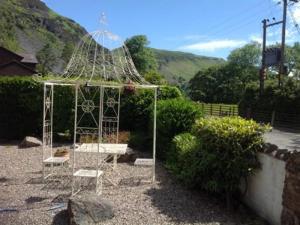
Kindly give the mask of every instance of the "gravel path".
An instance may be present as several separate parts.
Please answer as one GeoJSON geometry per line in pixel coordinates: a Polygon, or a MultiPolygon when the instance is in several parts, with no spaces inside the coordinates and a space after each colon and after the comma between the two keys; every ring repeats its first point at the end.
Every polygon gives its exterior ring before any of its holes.
{"type": "MultiPolygon", "coordinates": [[[[125,224],[131,225],[140,224],[150,225],[159,224],[202,224],[223,225],[244,224],[259,225],[264,223],[243,208],[239,213],[231,214],[226,212],[224,203],[206,194],[192,191],[185,189],[174,181],[161,165],[157,165],[157,183],[153,185],[145,182],[139,178],[148,176],[151,171],[149,168],[134,167],[133,165],[123,163],[118,165],[118,170],[121,178],[119,187],[114,187],[104,182],[103,198],[108,199],[113,203],[115,212],[115,217],[105,223],[118,225],[125,224]]],[[[67,224],[64,208],[52,209],[50,208],[62,206],[67,199],[70,193],[70,179],[66,176],[63,183],[55,182],[50,182],[46,185],[41,182],[41,148],[19,149],[15,145],[8,146],[0,145],[0,225],[36,225],[51,224],[56,225],[63,224],[67,224]]],[[[111,174],[111,179],[116,179],[115,175],[111,174]]]]}

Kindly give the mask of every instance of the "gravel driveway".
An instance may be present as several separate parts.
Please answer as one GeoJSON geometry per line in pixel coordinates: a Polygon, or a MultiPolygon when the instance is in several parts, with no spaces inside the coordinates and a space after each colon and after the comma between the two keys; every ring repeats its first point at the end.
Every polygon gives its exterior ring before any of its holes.
{"type": "MultiPolygon", "coordinates": [[[[142,181],[139,177],[144,177],[152,171],[148,168],[133,167],[135,166],[123,163],[118,165],[118,169],[121,179],[118,187],[114,187],[104,182],[103,198],[108,199],[113,203],[115,211],[115,217],[104,224],[114,224],[118,225],[125,224],[131,225],[140,224],[150,225],[159,224],[212,224],[216,225],[251,224],[265,224],[259,219],[243,207],[237,213],[227,213],[225,209],[225,203],[204,193],[187,190],[173,180],[161,165],[157,165],[157,183],[153,185],[142,181]]],[[[63,180],[65,182],[50,182],[46,185],[41,182],[41,148],[18,149],[15,145],[0,145],[0,225],[20,225],[67,224],[66,215],[64,210],[65,204],[70,193],[70,179],[67,175],[63,180]]],[[[113,175],[109,175],[113,179],[117,178],[113,175]]]]}

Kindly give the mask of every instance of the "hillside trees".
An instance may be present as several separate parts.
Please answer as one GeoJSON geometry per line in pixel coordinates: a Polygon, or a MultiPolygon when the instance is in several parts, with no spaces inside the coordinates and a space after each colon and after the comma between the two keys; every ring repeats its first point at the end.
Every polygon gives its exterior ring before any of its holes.
{"type": "Polygon", "coordinates": [[[155,57],[154,54],[151,49],[150,49],[146,47],[150,44],[146,36],[144,35],[136,35],[126,40],[125,43],[130,53],[134,63],[138,71],[143,75],[144,75],[148,72],[153,71],[157,71],[158,67],[158,65],[155,57]]]}
{"type": "Polygon", "coordinates": [[[227,63],[217,67],[211,67],[205,70],[200,71],[190,80],[188,90],[190,96],[193,100],[214,103],[237,103],[240,99],[247,84],[252,81],[258,80],[258,74],[260,58],[260,45],[254,41],[242,47],[234,50],[229,54],[227,63]]]}
{"type": "Polygon", "coordinates": [[[57,62],[58,56],[51,45],[50,44],[46,44],[37,54],[37,58],[39,62],[37,69],[40,74],[45,75],[53,70],[52,69],[52,68],[55,64],[57,62]]]}

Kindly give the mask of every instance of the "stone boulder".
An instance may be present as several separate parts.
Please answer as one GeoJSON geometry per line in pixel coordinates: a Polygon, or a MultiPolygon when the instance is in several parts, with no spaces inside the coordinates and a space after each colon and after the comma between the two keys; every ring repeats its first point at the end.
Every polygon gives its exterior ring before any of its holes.
{"type": "Polygon", "coordinates": [[[70,198],[68,204],[68,216],[70,225],[94,225],[105,221],[114,217],[114,214],[112,204],[108,201],[103,199],[99,196],[95,194],[86,194],[84,195],[76,195],[70,198]]]}
{"type": "Polygon", "coordinates": [[[120,155],[120,156],[117,161],[119,163],[130,163],[135,161],[137,157],[137,153],[132,149],[128,147],[127,146],[126,153],[124,155],[120,155]]]}
{"type": "Polygon", "coordinates": [[[35,147],[42,146],[42,141],[37,138],[28,136],[27,135],[19,145],[19,148],[26,148],[35,147]]]}

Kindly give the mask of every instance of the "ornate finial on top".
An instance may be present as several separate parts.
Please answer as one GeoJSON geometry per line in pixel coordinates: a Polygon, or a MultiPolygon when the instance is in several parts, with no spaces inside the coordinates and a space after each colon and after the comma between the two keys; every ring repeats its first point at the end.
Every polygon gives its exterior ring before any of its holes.
{"type": "Polygon", "coordinates": [[[106,16],[104,12],[101,13],[100,24],[104,26],[107,25],[107,20],[106,16]]]}

